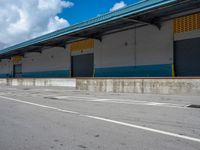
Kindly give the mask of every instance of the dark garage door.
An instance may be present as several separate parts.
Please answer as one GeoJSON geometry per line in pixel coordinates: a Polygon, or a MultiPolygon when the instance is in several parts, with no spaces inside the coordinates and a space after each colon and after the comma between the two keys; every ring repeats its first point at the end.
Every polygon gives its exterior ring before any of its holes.
{"type": "Polygon", "coordinates": [[[93,75],[94,62],[94,58],[93,54],[86,54],[82,55],[72,56],[72,77],[92,77],[93,75]]]}
{"type": "Polygon", "coordinates": [[[22,75],[22,64],[16,64],[14,65],[13,66],[13,77],[16,78],[23,76],[22,75]]]}
{"type": "Polygon", "coordinates": [[[175,42],[175,68],[176,76],[200,76],[200,38],[196,38],[194,39],[184,40],[175,42]]]}

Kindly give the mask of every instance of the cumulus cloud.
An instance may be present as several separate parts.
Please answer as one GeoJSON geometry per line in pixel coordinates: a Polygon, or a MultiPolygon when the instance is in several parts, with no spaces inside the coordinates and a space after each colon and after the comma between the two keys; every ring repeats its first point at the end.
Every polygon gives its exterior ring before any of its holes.
{"type": "Polygon", "coordinates": [[[1,0],[0,3],[0,49],[16,44],[47,33],[69,26],[69,22],[68,21],[64,19],[59,17],[58,14],[61,13],[64,8],[69,8],[73,6],[75,4],[71,2],[63,0],[1,0]]]}
{"type": "Polygon", "coordinates": [[[124,1],[120,1],[120,2],[114,4],[112,8],[111,7],[110,12],[120,9],[126,6],[127,6],[127,3],[126,5],[124,1]]]}

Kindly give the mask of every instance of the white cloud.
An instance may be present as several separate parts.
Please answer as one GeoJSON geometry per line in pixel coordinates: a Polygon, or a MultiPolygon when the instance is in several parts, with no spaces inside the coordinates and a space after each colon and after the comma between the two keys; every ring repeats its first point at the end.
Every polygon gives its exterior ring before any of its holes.
{"type": "Polygon", "coordinates": [[[73,2],[62,0],[11,0],[1,0],[0,3],[0,49],[28,40],[37,36],[51,32],[65,27],[69,26],[69,22],[68,21],[64,19],[59,17],[58,14],[61,13],[64,8],[69,8],[73,6],[75,4],[73,2]]]}
{"type": "Polygon", "coordinates": [[[120,9],[126,6],[127,6],[127,3],[126,5],[124,1],[120,1],[120,2],[114,4],[114,5],[110,10],[110,12],[120,9]]]}
{"type": "Polygon", "coordinates": [[[53,17],[55,18],[50,18],[50,20],[48,24],[48,31],[50,31],[51,32],[61,28],[64,26],[67,26],[65,25],[69,26],[69,22],[66,20],[62,18],[60,18],[57,16],[53,17]]]}

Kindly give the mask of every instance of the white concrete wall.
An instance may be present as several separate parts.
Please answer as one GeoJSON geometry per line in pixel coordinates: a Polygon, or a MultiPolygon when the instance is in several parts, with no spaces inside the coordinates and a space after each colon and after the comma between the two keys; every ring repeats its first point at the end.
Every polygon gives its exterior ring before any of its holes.
{"type": "Polygon", "coordinates": [[[39,53],[27,53],[25,56],[25,57],[22,62],[22,72],[37,72],[44,71],[65,70],[69,70],[70,68],[70,52],[63,48],[54,47],[56,48],[53,48],[44,50],[41,54],[39,53]]]}
{"type": "Polygon", "coordinates": [[[117,33],[110,35],[104,36],[102,42],[96,41],[95,44],[94,53],[95,67],[99,68],[104,67],[126,66],[130,66],[134,65],[134,43],[135,31],[133,30],[129,30],[123,32],[117,33]]]}
{"type": "MultiPolygon", "coordinates": [[[[26,53],[24,58],[23,58],[21,62],[22,64],[22,73],[35,73],[39,72],[58,71],[69,71],[70,69],[70,52],[67,50],[63,48],[56,47],[54,48],[46,49],[41,52],[43,53],[38,53],[34,52],[26,53]]],[[[12,75],[13,69],[13,63],[8,59],[2,59],[2,61],[0,63],[0,77],[4,77],[5,73],[6,74],[12,75]]]]}
{"type": "Polygon", "coordinates": [[[102,42],[96,41],[94,50],[95,56],[95,67],[99,68],[104,67],[127,66],[144,65],[165,64],[169,64],[173,63],[173,40],[172,21],[167,21],[169,22],[162,23],[162,28],[160,30],[154,26],[150,25],[139,28],[108,35],[104,37],[102,42]]]}
{"type": "Polygon", "coordinates": [[[10,60],[8,59],[2,59],[0,63],[0,77],[2,73],[3,74],[11,74],[12,72],[12,68],[13,66],[10,60]]]}
{"type": "Polygon", "coordinates": [[[168,64],[172,64],[173,62],[173,30],[172,21],[167,21],[169,22],[162,23],[162,28],[159,30],[157,27],[153,26],[146,26],[141,28],[137,28],[136,33],[136,65],[141,65],[168,64]]]}

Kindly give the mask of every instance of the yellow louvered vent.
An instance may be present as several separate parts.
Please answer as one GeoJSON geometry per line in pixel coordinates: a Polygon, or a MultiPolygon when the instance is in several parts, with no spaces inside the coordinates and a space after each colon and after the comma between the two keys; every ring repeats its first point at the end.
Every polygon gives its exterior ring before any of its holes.
{"type": "Polygon", "coordinates": [[[89,40],[84,40],[72,43],[71,45],[70,43],[70,50],[73,51],[77,51],[81,50],[90,49],[94,47],[94,40],[92,39],[87,39],[89,40]]]}
{"type": "Polygon", "coordinates": [[[13,62],[15,64],[19,63],[20,62],[21,62],[23,57],[21,56],[15,56],[11,57],[11,62],[13,62]]]}
{"type": "Polygon", "coordinates": [[[198,13],[196,14],[190,15],[181,17],[174,19],[174,33],[188,32],[191,31],[200,29],[200,13],[198,13]]]}

